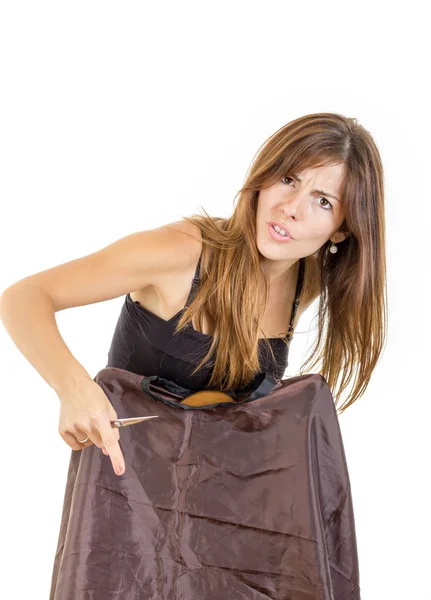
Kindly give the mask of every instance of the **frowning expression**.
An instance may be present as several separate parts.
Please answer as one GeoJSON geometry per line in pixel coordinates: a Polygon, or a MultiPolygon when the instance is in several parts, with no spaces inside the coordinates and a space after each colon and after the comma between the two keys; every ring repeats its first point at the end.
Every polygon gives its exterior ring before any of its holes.
{"type": "Polygon", "coordinates": [[[270,186],[259,191],[256,220],[257,244],[260,252],[269,259],[276,260],[286,259],[291,262],[314,253],[330,239],[335,243],[343,240],[347,234],[337,231],[344,220],[343,202],[340,193],[344,172],[344,164],[340,164],[309,169],[295,174],[284,175],[270,186]],[[283,241],[273,238],[270,227],[272,222],[278,222],[281,228],[288,232],[290,240],[283,241]]]}

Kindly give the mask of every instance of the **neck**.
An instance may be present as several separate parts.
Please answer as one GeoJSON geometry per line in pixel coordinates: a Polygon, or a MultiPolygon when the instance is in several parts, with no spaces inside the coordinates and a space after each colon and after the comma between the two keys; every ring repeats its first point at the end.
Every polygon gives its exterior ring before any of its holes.
{"type": "Polygon", "coordinates": [[[280,261],[266,260],[265,265],[271,287],[284,287],[290,284],[291,282],[296,281],[299,267],[299,260],[280,261]]]}

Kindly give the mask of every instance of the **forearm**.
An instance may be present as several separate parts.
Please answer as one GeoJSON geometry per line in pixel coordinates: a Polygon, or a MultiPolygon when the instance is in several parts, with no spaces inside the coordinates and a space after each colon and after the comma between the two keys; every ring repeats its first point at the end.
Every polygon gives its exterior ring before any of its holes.
{"type": "Polygon", "coordinates": [[[72,354],[61,335],[57,325],[53,303],[49,295],[28,283],[24,283],[13,286],[4,291],[0,298],[0,318],[6,330],[16,346],[27,360],[38,372],[41,376],[58,394],[75,389],[85,380],[92,380],[90,375],[72,354]]]}

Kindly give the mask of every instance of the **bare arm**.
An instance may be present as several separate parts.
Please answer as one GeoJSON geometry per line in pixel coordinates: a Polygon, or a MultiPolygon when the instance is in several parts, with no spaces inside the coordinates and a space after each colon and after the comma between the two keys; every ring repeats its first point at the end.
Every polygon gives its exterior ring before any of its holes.
{"type": "Polygon", "coordinates": [[[180,221],[151,230],[134,233],[124,237],[96,252],[24,278],[6,289],[0,297],[0,318],[16,346],[47,383],[59,394],[67,394],[92,379],[90,375],[72,354],[61,335],[56,322],[55,312],[70,308],[108,300],[157,283],[158,278],[175,269],[188,269],[199,255],[201,244],[199,237],[188,237],[187,232],[196,236],[197,232],[188,222],[180,221]]]}
{"type": "Polygon", "coordinates": [[[59,396],[66,391],[72,392],[75,387],[86,380],[92,380],[91,376],[72,354],[61,335],[57,325],[53,300],[47,293],[28,281],[7,289],[0,297],[0,317],[8,333],[19,350],[41,376],[56,392],[59,396]]]}
{"type": "Polygon", "coordinates": [[[86,445],[95,444],[109,455],[115,472],[119,475],[125,471],[125,461],[119,443],[119,431],[111,427],[110,421],[117,419],[116,412],[101,388],[72,354],[62,337],[57,326],[55,313],[64,309],[108,300],[150,285],[156,286],[161,278],[178,269],[188,269],[197,259],[202,245],[193,224],[176,222],[173,227],[163,226],[156,229],[131,234],[94,253],[24,278],[6,289],[0,297],[0,318],[16,346],[47,383],[55,390],[60,400],[60,418],[58,430],[65,442],[74,450],[81,450],[86,445]],[[191,231],[196,237],[183,234],[191,231]]]}

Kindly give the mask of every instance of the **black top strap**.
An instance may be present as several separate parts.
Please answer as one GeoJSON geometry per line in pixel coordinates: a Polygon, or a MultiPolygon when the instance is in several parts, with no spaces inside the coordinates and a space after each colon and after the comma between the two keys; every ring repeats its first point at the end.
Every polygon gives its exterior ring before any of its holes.
{"type": "Polygon", "coordinates": [[[286,337],[292,338],[294,329],[293,325],[297,310],[297,308],[300,302],[300,296],[303,285],[304,278],[305,264],[305,258],[301,258],[300,261],[298,275],[297,283],[294,302],[293,303],[290,321],[288,332],[286,337]]]}
{"type": "Polygon", "coordinates": [[[200,280],[200,267],[202,255],[202,253],[199,258],[195,272],[195,275],[192,280],[192,285],[194,286],[198,284],[200,280]]]}
{"type": "Polygon", "coordinates": [[[201,256],[200,256],[196,267],[195,274],[192,280],[192,286],[186,303],[185,308],[188,307],[193,297],[200,280],[200,268],[202,253],[201,256]]]}

